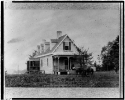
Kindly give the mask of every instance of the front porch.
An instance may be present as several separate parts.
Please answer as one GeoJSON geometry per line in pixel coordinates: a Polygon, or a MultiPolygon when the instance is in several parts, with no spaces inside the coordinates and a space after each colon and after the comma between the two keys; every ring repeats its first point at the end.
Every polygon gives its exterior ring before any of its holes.
{"type": "Polygon", "coordinates": [[[56,74],[75,74],[75,70],[72,68],[75,67],[76,63],[76,60],[74,55],[55,55],[57,56],[53,56],[53,73],[56,74]]]}

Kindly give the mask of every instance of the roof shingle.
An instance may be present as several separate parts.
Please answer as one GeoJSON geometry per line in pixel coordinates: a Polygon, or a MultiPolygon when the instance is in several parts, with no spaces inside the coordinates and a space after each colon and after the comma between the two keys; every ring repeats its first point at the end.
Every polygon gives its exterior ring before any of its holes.
{"type": "MultiPolygon", "coordinates": [[[[54,47],[50,50],[50,48],[49,48],[44,52],[42,54],[38,55],[39,57],[40,55],[44,55],[44,54],[52,53],[54,49],[60,44],[61,41],[64,39],[65,36],[66,36],[66,34],[60,37],[58,39],[51,39],[51,41],[54,41],[54,43],[57,42],[54,47]]],[[[53,42],[52,43],[53,43],[53,42]]]]}

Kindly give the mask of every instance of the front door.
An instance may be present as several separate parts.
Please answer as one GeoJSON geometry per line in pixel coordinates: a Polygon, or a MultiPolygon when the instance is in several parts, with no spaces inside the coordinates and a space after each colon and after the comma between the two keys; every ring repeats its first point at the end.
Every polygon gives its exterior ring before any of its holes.
{"type": "Polygon", "coordinates": [[[68,59],[66,59],[65,62],[65,69],[68,70],[68,59]]]}

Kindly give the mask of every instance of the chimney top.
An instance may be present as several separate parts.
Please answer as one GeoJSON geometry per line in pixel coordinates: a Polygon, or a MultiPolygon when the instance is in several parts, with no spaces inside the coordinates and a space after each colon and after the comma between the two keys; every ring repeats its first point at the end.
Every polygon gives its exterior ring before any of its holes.
{"type": "Polygon", "coordinates": [[[41,47],[45,46],[43,45],[45,44],[41,44],[41,47]]]}
{"type": "Polygon", "coordinates": [[[62,31],[57,31],[57,38],[61,37],[62,35],[62,31]]]}
{"type": "Polygon", "coordinates": [[[43,45],[46,41],[45,39],[42,39],[42,40],[43,45]]]}
{"type": "Polygon", "coordinates": [[[38,48],[40,48],[40,45],[37,45],[38,48]]]}

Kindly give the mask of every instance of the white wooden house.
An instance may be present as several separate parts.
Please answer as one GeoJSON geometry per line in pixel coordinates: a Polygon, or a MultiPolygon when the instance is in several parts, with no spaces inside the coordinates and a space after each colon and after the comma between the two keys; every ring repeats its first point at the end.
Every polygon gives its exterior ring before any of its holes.
{"type": "Polygon", "coordinates": [[[78,48],[70,38],[67,34],[63,35],[62,36],[62,31],[57,31],[57,38],[55,39],[50,39],[50,40],[48,43],[45,39],[43,44],[39,45],[38,46],[37,54],[33,57],[30,58],[28,62],[27,70],[30,72],[30,71],[35,70],[43,71],[47,74],[59,74],[64,73],[64,72],[68,74],[72,71],[72,67],[76,65],[77,64],[74,58],[74,55],[78,55],[79,54],[78,49],[78,48]]]}

